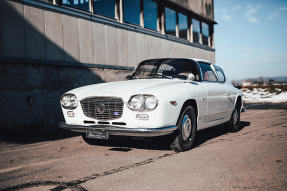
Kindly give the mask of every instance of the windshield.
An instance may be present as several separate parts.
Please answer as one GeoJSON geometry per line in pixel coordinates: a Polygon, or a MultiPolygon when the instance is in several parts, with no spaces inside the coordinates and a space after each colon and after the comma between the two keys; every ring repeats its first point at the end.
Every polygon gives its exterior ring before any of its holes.
{"type": "Polygon", "coordinates": [[[198,80],[199,80],[198,70],[195,64],[195,63],[190,60],[184,59],[153,59],[151,60],[147,60],[140,63],[129,78],[130,79],[136,78],[137,79],[158,78],[173,78],[186,79],[188,74],[191,73],[195,75],[197,81],[198,80]]]}

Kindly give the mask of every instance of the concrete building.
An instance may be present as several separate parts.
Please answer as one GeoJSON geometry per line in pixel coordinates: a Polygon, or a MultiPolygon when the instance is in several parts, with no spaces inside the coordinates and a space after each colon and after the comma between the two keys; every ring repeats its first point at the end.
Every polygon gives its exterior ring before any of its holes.
{"type": "Polygon", "coordinates": [[[56,127],[59,122],[63,120],[59,101],[63,93],[70,89],[85,85],[110,81],[123,80],[140,61],[151,58],[174,57],[193,57],[205,59],[215,62],[214,35],[214,0],[0,0],[0,7],[0,131],[3,136],[6,132],[19,133],[46,130],[56,127]]]}

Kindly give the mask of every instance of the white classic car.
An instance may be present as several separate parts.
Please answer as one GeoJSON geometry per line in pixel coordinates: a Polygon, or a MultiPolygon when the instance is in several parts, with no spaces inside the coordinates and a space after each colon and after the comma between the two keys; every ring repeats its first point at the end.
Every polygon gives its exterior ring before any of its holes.
{"type": "Polygon", "coordinates": [[[242,98],[243,94],[240,90],[235,88],[226,78],[221,68],[205,60],[185,58],[169,58],[167,59],[152,59],[141,62],[127,78],[128,80],[91,85],[78,88],[65,93],[60,100],[64,117],[66,122],[61,122],[59,126],[64,129],[69,129],[73,131],[82,133],[83,139],[89,144],[95,144],[97,139],[108,139],[113,136],[153,137],[167,135],[171,135],[172,139],[170,147],[177,152],[190,150],[195,137],[196,131],[211,127],[220,124],[225,124],[233,133],[239,129],[240,117],[240,112],[244,111],[242,98]]]}

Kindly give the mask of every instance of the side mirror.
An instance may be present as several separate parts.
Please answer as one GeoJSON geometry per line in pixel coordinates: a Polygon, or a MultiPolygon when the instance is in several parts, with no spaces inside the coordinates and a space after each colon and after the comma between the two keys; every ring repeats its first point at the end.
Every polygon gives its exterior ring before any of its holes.
{"type": "Polygon", "coordinates": [[[195,76],[191,73],[190,72],[187,76],[187,79],[186,80],[190,81],[194,81],[195,80],[195,76]]]}

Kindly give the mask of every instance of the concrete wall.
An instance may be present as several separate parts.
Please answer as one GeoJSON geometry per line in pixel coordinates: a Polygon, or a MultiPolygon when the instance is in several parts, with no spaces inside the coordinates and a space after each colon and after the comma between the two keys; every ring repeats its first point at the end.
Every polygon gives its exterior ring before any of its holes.
{"type": "Polygon", "coordinates": [[[136,66],[141,61],[149,58],[172,57],[197,57],[215,62],[215,52],[186,44],[177,42],[117,26],[98,22],[88,17],[74,15],[63,12],[59,9],[50,9],[24,3],[19,1],[0,0],[0,7],[0,106],[0,131],[4,133],[12,130],[23,131],[33,131],[57,125],[63,118],[60,107],[59,100],[62,94],[68,90],[77,87],[94,83],[121,80],[131,71],[122,69],[136,66]],[[111,66],[101,70],[98,65],[111,66]],[[32,99],[34,103],[28,104],[32,99]]]}
{"type": "Polygon", "coordinates": [[[209,19],[214,20],[214,0],[166,0],[175,3],[183,7],[196,13],[209,19]]]}

